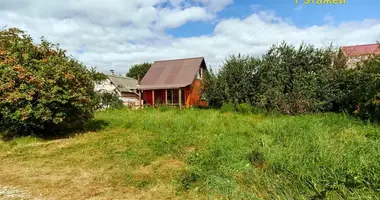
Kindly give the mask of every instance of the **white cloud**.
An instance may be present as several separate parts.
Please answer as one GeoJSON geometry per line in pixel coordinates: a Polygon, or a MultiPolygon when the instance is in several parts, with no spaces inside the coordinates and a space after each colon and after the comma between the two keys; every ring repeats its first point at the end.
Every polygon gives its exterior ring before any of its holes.
{"type": "Polygon", "coordinates": [[[51,42],[58,43],[71,54],[89,66],[97,66],[104,72],[114,69],[118,73],[125,73],[131,64],[162,59],[172,59],[185,57],[204,56],[207,63],[217,68],[228,55],[236,53],[250,54],[258,56],[265,52],[272,44],[278,43],[284,40],[297,45],[303,41],[321,46],[333,43],[337,45],[347,45],[376,42],[380,34],[380,20],[371,19],[337,24],[327,24],[323,26],[297,27],[287,20],[279,17],[273,12],[261,12],[255,13],[243,19],[219,19],[212,33],[203,36],[184,38],[176,38],[166,34],[166,29],[178,27],[190,21],[201,21],[214,20],[217,13],[231,3],[233,0],[195,0],[191,2],[183,0],[131,0],[127,1],[117,0],[110,1],[90,0],[75,1],[77,0],[57,1],[37,0],[33,1],[25,0],[1,0],[0,13],[0,26],[18,27],[29,32],[37,41],[40,36],[44,36],[51,42]]]}
{"type": "Polygon", "coordinates": [[[164,9],[159,12],[159,17],[158,26],[164,28],[173,28],[178,27],[189,21],[202,21],[212,19],[214,16],[207,12],[204,8],[198,7],[189,7],[191,8],[186,8],[182,10],[180,9],[164,9]]]}
{"type": "Polygon", "coordinates": [[[199,2],[203,4],[207,7],[214,11],[219,11],[226,7],[228,5],[234,2],[232,1],[234,0],[194,0],[195,2],[199,2]]]}

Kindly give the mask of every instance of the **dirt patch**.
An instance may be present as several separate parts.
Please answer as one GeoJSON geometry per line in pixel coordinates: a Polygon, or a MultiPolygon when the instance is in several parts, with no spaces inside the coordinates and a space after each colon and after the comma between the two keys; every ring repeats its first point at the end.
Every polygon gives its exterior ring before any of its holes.
{"type": "Polygon", "coordinates": [[[30,200],[35,199],[37,199],[33,197],[33,196],[26,192],[20,189],[15,187],[5,186],[0,185],[0,199],[12,199],[10,200],[17,199],[30,200]]]}

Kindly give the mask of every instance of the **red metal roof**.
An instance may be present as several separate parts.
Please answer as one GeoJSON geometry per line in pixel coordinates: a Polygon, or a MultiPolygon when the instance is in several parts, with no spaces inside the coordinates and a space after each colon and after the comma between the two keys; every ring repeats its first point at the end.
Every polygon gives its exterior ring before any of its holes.
{"type": "Polygon", "coordinates": [[[348,46],[345,46],[341,47],[341,49],[345,56],[351,57],[367,55],[380,55],[380,44],[368,44],[364,45],[348,46]]]}
{"type": "Polygon", "coordinates": [[[205,62],[203,57],[198,57],[196,58],[191,58],[171,60],[158,61],[154,62],[149,70],[142,80],[141,85],[137,88],[146,90],[153,89],[162,89],[177,88],[184,87],[190,85],[193,81],[199,68],[203,65],[206,67],[205,62]]]}

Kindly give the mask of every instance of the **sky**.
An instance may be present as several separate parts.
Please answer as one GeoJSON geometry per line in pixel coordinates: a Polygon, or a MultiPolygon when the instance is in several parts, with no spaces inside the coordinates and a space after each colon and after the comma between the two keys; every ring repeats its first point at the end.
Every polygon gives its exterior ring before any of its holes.
{"type": "Polygon", "coordinates": [[[228,56],[239,53],[254,56],[261,56],[274,44],[278,44],[284,41],[298,46],[302,42],[322,47],[332,44],[336,47],[342,46],[375,43],[380,40],[380,0],[338,0],[346,3],[329,4],[330,0],[321,0],[327,4],[320,4],[300,0],[296,4],[294,0],[141,0],[0,0],[0,27],[15,27],[20,28],[32,36],[37,44],[43,35],[50,42],[57,43],[72,56],[89,67],[96,67],[101,71],[107,73],[112,69],[118,74],[125,74],[131,65],[140,63],[153,61],[194,57],[204,57],[208,66],[217,70],[228,56]]]}

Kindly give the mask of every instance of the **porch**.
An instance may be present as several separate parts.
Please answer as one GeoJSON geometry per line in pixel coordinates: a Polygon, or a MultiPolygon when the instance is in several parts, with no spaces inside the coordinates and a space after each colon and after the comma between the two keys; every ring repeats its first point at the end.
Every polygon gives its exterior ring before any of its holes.
{"type": "Polygon", "coordinates": [[[176,106],[182,107],[186,106],[187,95],[186,94],[186,89],[184,88],[178,88],[174,89],[167,89],[147,90],[143,91],[143,97],[146,102],[146,104],[153,106],[159,105],[176,106]]]}

